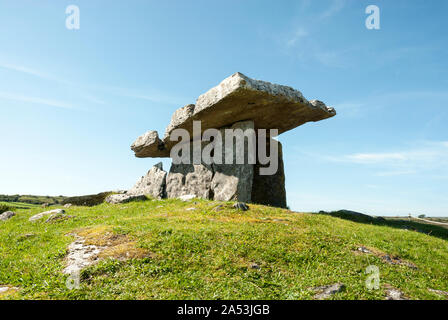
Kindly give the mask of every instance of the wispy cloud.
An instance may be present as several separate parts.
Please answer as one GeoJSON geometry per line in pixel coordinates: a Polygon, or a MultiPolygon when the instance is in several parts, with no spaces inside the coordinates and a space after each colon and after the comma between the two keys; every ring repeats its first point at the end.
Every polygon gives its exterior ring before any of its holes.
{"type": "Polygon", "coordinates": [[[60,83],[68,85],[73,85],[73,83],[67,80],[60,78],[57,77],[53,75],[34,68],[31,68],[27,66],[19,65],[4,63],[0,63],[0,68],[32,76],[42,79],[60,83]]]}
{"type": "Polygon", "coordinates": [[[333,0],[331,4],[325,11],[320,14],[320,19],[326,19],[331,17],[337,14],[338,13],[342,10],[343,10],[347,3],[347,1],[345,0],[333,0]]]}
{"type": "Polygon", "coordinates": [[[411,149],[392,152],[357,153],[339,156],[326,156],[322,158],[330,161],[350,163],[369,166],[373,168],[378,176],[408,175],[446,169],[448,173],[448,141],[426,141],[419,143],[411,149]]]}
{"type": "Polygon", "coordinates": [[[287,47],[291,47],[296,45],[299,40],[304,38],[308,36],[308,31],[303,27],[298,27],[288,40],[286,42],[287,47]]]}
{"type": "Polygon", "coordinates": [[[294,56],[306,65],[313,62],[329,67],[334,67],[338,68],[346,66],[350,60],[347,57],[347,53],[354,49],[345,47],[340,49],[325,46],[321,41],[320,33],[321,34],[323,22],[330,19],[345,8],[347,4],[347,0],[331,0],[325,9],[317,13],[311,10],[314,3],[310,1],[302,1],[298,4],[300,9],[298,15],[292,22],[293,27],[282,34],[276,35],[284,48],[286,53],[294,56]]]}
{"type": "MultiPolygon", "coordinates": [[[[149,89],[144,93],[138,90],[121,87],[117,87],[105,85],[90,84],[88,87],[84,84],[75,83],[75,82],[26,66],[4,63],[0,63],[0,68],[36,77],[45,80],[56,82],[72,88],[78,89],[80,98],[95,104],[105,104],[104,100],[97,97],[91,93],[92,88],[97,92],[101,92],[109,96],[113,95],[127,98],[143,100],[160,103],[180,105],[185,104],[187,100],[181,98],[171,94],[162,92],[161,90],[153,89],[149,89]]],[[[29,97],[28,100],[38,101],[38,99],[29,97]]],[[[22,102],[27,97],[21,96],[22,102]]],[[[8,94],[4,93],[5,98],[8,94]]]]}
{"type": "Polygon", "coordinates": [[[65,102],[56,100],[37,97],[32,97],[24,95],[18,94],[13,94],[4,92],[0,92],[0,98],[12,101],[29,103],[34,104],[43,105],[47,106],[60,108],[71,109],[74,107],[70,104],[65,102]]]}
{"type": "Polygon", "coordinates": [[[15,65],[9,64],[0,64],[0,68],[1,68],[22,73],[23,73],[34,76],[47,79],[50,78],[49,75],[46,74],[36,70],[22,66],[15,65]]]}

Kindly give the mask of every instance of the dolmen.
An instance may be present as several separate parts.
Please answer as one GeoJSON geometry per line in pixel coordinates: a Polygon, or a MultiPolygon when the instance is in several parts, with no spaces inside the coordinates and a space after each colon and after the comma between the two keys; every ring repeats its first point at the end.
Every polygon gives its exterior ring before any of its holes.
{"type": "Polygon", "coordinates": [[[322,101],[305,99],[301,92],[290,87],[252,79],[240,73],[235,73],[199,97],[195,104],[189,104],[175,111],[162,138],[157,131],[149,131],[136,139],[131,148],[137,158],[172,158],[172,164],[169,172],[164,171],[161,162],[151,168],[148,173],[139,180],[133,188],[126,192],[130,195],[148,195],[155,198],[178,198],[188,196],[221,201],[233,201],[262,204],[278,207],[286,207],[285,173],[283,164],[282,147],[276,136],[308,122],[315,122],[336,116],[335,108],[327,107],[322,101]]]}

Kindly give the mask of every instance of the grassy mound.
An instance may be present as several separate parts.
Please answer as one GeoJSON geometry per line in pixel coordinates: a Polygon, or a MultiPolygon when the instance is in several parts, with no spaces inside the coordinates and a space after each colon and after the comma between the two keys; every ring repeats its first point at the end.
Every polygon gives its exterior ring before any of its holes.
{"type": "Polygon", "coordinates": [[[107,197],[108,196],[112,194],[112,192],[105,192],[101,193],[92,195],[88,195],[72,197],[65,198],[63,201],[63,204],[70,204],[80,206],[95,206],[100,204],[104,202],[107,197]]]}
{"type": "Polygon", "coordinates": [[[37,208],[16,211],[17,215],[6,222],[0,221],[0,284],[20,288],[16,291],[1,295],[0,299],[277,299],[313,299],[315,293],[311,288],[336,283],[345,283],[346,289],[334,295],[331,299],[384,299],[387,288],[391,286],[400,290],[408,297],[414,299],[443,299],[443,296],[429,289],[448,291],[448,233],[440,229],[437,234],[427,234],[395,225],[364,223],[349,221],[326,214],[296,213],[288,210],[250,204],[250,210],[246,212],[234,210],[230,204],[201,200],[186,202],[175,200],[149,200],[121,205],[75,206],[65,210],[74,218],[48,223],[42,221],[31,223],[27,218],[44,210],[37,208]],[[66,284],[68,276],[61,273],[66,264],[67,247],[75,238],[75,234],[83,236],[93,244],[112,246],[110,251],[105,251],[99,262],[82,270],[79,289],[69,289],[66,284]],[[380,273],[380,289],[370,290],[365,286],[367,266],[378,266],[380,273]],[[360,252],[359,247],[368,248],[371,253],[360,252]]]}

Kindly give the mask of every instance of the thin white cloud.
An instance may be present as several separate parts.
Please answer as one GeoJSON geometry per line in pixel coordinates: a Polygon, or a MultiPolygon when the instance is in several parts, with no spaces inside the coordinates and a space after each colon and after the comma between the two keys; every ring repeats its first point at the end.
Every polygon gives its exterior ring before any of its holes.
{"type": "Polygon", "coordinates": [[[9,64],[0,64],[0,68],[1,68],[22,73],[34,76],[41,78],[47,79],[51,78],[49,75],[33,69],[22,66],[15,65],[9,64]]]}
{"type": "MultiPolygon", "coordinates": [[[[73,82],[33,68],[26,66],[4,63],[0,63],[0,68],[40,78],[41,79],[57,82],[62,84],[71,88],[76,88],[80,91],[80,97],[92,103],[104,105],[105,101],[89,93],[84,93],[91,91],[93,87],[96,91],[102,91],[108,95],[116,95],[127,98],[137,99],[160,103],[180,105],[186,104],[186,101],[174,95],[164,93],[159,90],[152,89],[145,93],[142,93],[137,90],[125,88],[102,85],[97,85],[93,84],[88,86],[78,84],[73,82]]],[[[29,98],[37,101],[38,99],[29,98]]],[[[51,103],[51,99],[47,101],[51,103]]]]}
{"type": "Polygon", "coordinates": [[[359,154],[355,154],[346,156],[347,160],[359,163],[377,163],[387,161],[397,161],[395,160],[403,161],[407,160],[410,156],[406,153],[357,153],[359,154]]]}
{"type": "Polygon", "coordinates": [[[291,47],[296,45],[298,41],[308,36],[308,32],[305,28],[301,27],[298,27],[294,33],[286,42],[287,47],[291,47]]]}
{"type": "Polygon", "coordinates": [[[48,106],[53,107],[69,109],[72,109],[73,107],[71,104],[61,101],[36,97],[32,97],[23,95],[13,94],[4,92],[0,92],[0,98],[7,100],[19,102],[23,102],[28,103],[48,106]]]}
{"type": "Polygon", "coordinates": [[[341,11],[342,10],[343,10],[346,5],[347,1],[345,0],[333,0],[331,4],[325,11],[320,14],[320,19],[326,19],[331,17],[335,15],[341,11]]]}
{"type": "Polygon", "coordinates": [[[392,152],[358,153],[339,156],[325,156],[321,158],[329,161],[351,163],[361,165],[367,165],[372,167],[376,171],[376,175],[381,176],[385,176],[408,175],[420,173],[427,173],[433,171],[448,170],[448,141],[426,141],[418,143],[415,147],[408,150],[392,152]]]}

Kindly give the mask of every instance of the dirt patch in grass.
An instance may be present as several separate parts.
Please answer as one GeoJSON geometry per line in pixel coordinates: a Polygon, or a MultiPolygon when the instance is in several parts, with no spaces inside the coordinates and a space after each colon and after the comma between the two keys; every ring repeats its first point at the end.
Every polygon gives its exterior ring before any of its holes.
{"type": "Polygon", "coordinates": [[[83,229],[76,234],[84,239],[86,244],[104,248],[99,254],[99,258],[112,258],[121,260],[134,259],[140,259],[149,257],[153,257],[153,253],[145,249],[137,247],[137,242],[126,234],[120,234],[114,233],[111,227],[107,226],[99,226],[91,228],[83,229]]]}
{"type": "Polygon", "coordinates": [[[141,259],[154,257],[154,254],[145,249],[137,247],[137,242],[126,234],[118,234],[113,232],[112,227],[108,226],[95,226],[97,227],[84,228],[71,234],[78,239],[68,247],[67,266],[64,272],[69,273],[79,270],[85,267],[96,263],[101,260],[109,258],[123,261],[131,259],[141,259]]]}
{"type": "Polygon", "coordinates": [[[412,269],[418,269],[416,265],[410,262],[401,259],[400,257],[392,255],[387,254],[375,248],[362,246],[360,246],[353,252],[356,254],[371,254],[379,258],[384,262],[393,265],[399,265],[408,267],[412,269]]]}

